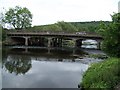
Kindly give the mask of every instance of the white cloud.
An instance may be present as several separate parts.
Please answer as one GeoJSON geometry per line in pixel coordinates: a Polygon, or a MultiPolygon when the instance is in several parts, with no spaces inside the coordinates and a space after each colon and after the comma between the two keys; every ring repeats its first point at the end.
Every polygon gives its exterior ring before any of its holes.
{"type": "Polygon", "coordinates": [[[118,1],[120,0],[28,0],[1,0],[0,3],[0,8],[5,7],[3,8],[15,7],[17,5],[24,7],[26,7],[32,12],[34,17],[33,18],[33,25],[47,24],[54,23],[61,20],[73,22],[76,21],[86,21],[107,20],[111,20],[110,14],[113,14],[113,12],[117,12],[118,10],[118,1]]]}

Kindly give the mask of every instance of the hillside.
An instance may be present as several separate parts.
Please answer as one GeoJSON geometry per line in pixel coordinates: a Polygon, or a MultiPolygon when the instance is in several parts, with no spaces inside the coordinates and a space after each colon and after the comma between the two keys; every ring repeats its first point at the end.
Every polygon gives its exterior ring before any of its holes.
{"type": "MultiPolygon", "coordinates": [[[[58,32],[78,32],[82,31],[91,32],[96,32],[100,29],[101,25],[100,27],[101,23],[103,24],[103,23],[107,25],[111,23],[111,21],[97,21],[83,22],[67,22],[61,21],[53,24],[43,25],[34,26],[23,30],[30,31],[43,31],[58,32]]],[[[17,29],[20,30],[22,29],[17,29]]],[[[14,30],[13,28],[12,30],[14,30]]]]}
{"type": "Polygon", "coordinates": [[[35,30],[48,31],[74,31],[72,32],[77,31],[83,31],[94,32],[98,32],[96,31],[100,28],[100,24],[103,23],[108,24],[112,22],[108,21],[98,21],[84,22],[68,22],[60,21],[62,22],[58,22],[54,24],[45,25],[35,26],[31,28],[31,30],[35,30]]]}

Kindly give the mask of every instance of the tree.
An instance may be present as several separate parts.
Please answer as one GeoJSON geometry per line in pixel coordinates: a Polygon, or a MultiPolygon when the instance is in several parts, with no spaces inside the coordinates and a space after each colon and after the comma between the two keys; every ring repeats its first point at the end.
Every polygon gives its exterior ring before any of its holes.
{"type": "Polygon", "coordinates": [[[56,24],[62,28],[62,31],[67,32],[75,32],[79,30],[75,27],[75,26],[70,23],[62,21],[60,22],[59,22],[56,24]]]}
{"type": "Polygon", "coordinates": [[[59,25],[55,24],[53,24],[49,25],[43,26],[43,30],[46,31],[51,31],[55,32],[58,31],[62,31],[62,29],[59,25]]]}
{"type": "Polygon", "coordinates": [[[112,17],[112,22],[108,25],[104,25],[104,27],[100,27],[104,29],[104,30],[101,31],[104,33],[102,33],[104,40],[102,46],[103,50],[109,55],[111,56],[120,57],[120,13],[116,13],[110,17],[112,17]]]}
{"type": "Polygon", "coordinates": [[[2,26],[0,24],[0,41],[2,41],[2,26]]]}
{"type": "MultiPolygon", "coordinates": [[[[3,41],[6,39],[6,31],[4,30],[3,29],[2,25],[0,23],[0,42],[3,41]]],[[[0,44],[1,44],[2,43],[0,43],[0,44]]]]}
{"type": "Polygon", "coordinates": [[[24,8],[17,6],[14,8],[10,8],[5,14],[3,19],[2,20],[3,22],[10,25],[16,29],[21,29],[26,28],[31,26],[32,19],[32,15],[30,11],[25,7],[24,8]]]}

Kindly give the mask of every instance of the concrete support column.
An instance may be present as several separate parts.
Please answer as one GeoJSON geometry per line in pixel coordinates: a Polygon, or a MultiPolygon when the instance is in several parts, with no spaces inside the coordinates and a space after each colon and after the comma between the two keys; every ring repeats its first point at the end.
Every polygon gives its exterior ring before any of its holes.
{"type": "Polygon", "coordinates": [[[58,38],[58,47],[60,47],[60,38],[58,38]]]}
{"type": "Polygon", "coordinates": [[[62,47],[62,38],[58,38],[58,42],[56,43],[58,43],[58,47],[62,47]]]}
{"type": "Polygon", "coordinates": [[[53,40],[54,44],[54,47],[57,47],[57,38],[54,38],[54,42],[53,40]]]}
{"type": "Polygon", "coordinates": [[[59,45],[58,38],[56,38],[56,47],[60,46],[59,45]]]}
{"type": "Polygon", "coordinates": [[[48,48],[52,47],[51,46],[51,42],[52,38],[48,38],[48,48]]]}
{"type": "Polygon", "coordinates": [[[60,38],[60,47],[64,46],[62,44],[62,38],[60,38]]]}
{"type": "Polygon", "coordinates": [[[52,38],[48,38],[48,53],[50,53],[51,46],[51,42],[52,38]]]}
{"type": "Polygon", "coordinates": [[[76,43],[76,39],[72,39],[73,43],[74,41],[73,50],[73,56],[75,54],[76,48],[77,47],[76,43]]]}
{"type": "Polygon", "coordinates": [[[31,37],[24,37],[25,39],[25,46],[28,46],[28,39],[31,37]]]}
{"type": "Polygon", "coordinates": [[[76,48],[77,47],[77,43],[76,40],[78,39],[73,39],[74,43],[74,46],[72,47],[76,48]]]}

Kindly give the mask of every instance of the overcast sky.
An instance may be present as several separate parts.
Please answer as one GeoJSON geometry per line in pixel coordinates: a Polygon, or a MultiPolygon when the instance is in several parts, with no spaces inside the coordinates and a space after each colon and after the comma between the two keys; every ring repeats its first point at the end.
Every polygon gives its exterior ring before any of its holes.
{"type": "Polygon", "coordinates": [[[113,12],[118,12],[118,1],[120,0],[0,0],[0,12],[3,11],[3,6],[7,11],[8,9],[8,8],[17,6],[26,7],[30,10],[33,15],[33,25],[42,25],[56,23],[58,21],[74,22],[89,21],[97,21],[101,20],[106,21],[111,21],[110,13],[111,14],[113,14],[113,12]]]}

